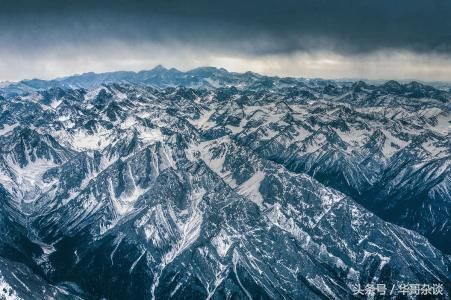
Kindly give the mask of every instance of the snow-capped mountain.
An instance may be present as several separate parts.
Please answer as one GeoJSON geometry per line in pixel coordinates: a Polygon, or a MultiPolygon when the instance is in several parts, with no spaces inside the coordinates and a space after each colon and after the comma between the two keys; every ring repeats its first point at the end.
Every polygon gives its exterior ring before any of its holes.
{"type": "Polygon", "coordinates": [[[0,286],[11,298],[154,299],[353,299],[356,286],[368,284],[444,283],[444,298],[451,293],[451,222],[451,161],[449,131],[451,93],[415,82],[404,84],[392,81],[376,86],[363,82],[339,82],[328,80],[268,77],[253,73],[231,73],[223,69],[201,68],[186,72],[160,67],[150,71],[97,74],[91,73],[49,81],[33,80],[12,84],[0,90],[0,286]]]}

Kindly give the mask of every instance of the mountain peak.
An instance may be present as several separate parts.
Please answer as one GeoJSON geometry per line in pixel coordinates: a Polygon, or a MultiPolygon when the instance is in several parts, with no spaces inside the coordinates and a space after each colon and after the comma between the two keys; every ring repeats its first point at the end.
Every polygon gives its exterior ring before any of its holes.
{"type": "Polygon", "coordinates": [[[364,89],[368,89],[371,87],[364,81],[361,80],[356,82],[352,85],[353,90],[358,91],[362,91],[364,89]]]}
{"type": "Polygon", "coordinates": [[[168,71],[168,69],[163,66],[164,65],[159,64],[158,65],[154,67],[151,71],[154,72],[161,72],[168,71]]]}
{"type": "Polygon", "coordinates": [[[393,80],[390,80],[383,84],[382,87],[387,88],[391,90],[398,91],[402,89],[403,87],[403,85],[397,81],[393,80]]]}

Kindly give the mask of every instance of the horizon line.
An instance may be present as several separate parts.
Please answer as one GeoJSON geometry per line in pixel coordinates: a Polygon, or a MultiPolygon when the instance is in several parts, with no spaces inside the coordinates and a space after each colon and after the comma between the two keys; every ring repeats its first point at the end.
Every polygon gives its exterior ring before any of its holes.
{"type": "Polygon", "coordinates": [[[341,77],[332,78],[322,77],[294,76],[272,75],[248,70],[243,72],[231,71],[223,67],[208,65],[191,68],[187,70],[183,70],[173,67],[167,68],[162,64],[158,64],[151,68],[136,70],[131,70],[121,69],[101,72],[89,71],[69,74],[46,79],[36,77],[32,78],[25,78],[18,80],[0,80],[0,83],[7,83],[8,85],[15,84],[27,81],[39,80],[42,81],[59,81],[73,77],[78,77],[89,74],[99,75],[104,74],[120,73],[122,72],[139,74],[137,73],[154,71],[159,69],[163,69],[167,71],[173,70],[178,72],[185,73],[191,72],[198,69],[209,68],[226,71],[227,73],[240,74],[252,73],[258,75],[273,78],[281,78],[279,79],[288,78],[298,79],[315,80],[345,81],[354,82],[360,81],[369,82],[386,82],[390,81],[405,82],[434,83],[438,83],[451,84],[451,80],[425,80],[413,78],[405,78],[401,79],[385,78],[373,79],[354,77],[341,77]]]}

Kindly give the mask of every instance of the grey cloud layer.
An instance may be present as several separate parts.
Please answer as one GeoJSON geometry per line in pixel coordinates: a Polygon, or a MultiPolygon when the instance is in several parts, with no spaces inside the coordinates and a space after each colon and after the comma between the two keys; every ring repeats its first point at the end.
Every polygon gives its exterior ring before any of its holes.
{"type": "Polygon", "coordinates": [[[0,80],[16,80],[35,77],[48,78],[89,71],[138,70],[150,68],[158,64],[185,69],[206,65],[224,67],[237,71],[249,70],[276,75],[335,78],[346,77],[386,78],[415,78],[425,80],[451,80],[451,0],[248,0],[198,0],[188,1],[172,0],[150,1],[124,0],[71,1],[39,0],[1,0],[0,8],[0,80]]]}
{"type": "Polygon", "coordinates": [[[382,50],[406,50],[421,53],[451,54],[451,0],[341,0],[253,1],[167,1],[41,1],[7,0],[2,2],[0,12],[0,37],[12,47],[22,48],[33,39],[35,50],[48,47],[55,41],[77,44],[98,41],[104,39],[116,39],[129,42],[159,42],[168,40],[235,52],[257,55],[324,49],[343,54],[359,54],[382,50]]]}

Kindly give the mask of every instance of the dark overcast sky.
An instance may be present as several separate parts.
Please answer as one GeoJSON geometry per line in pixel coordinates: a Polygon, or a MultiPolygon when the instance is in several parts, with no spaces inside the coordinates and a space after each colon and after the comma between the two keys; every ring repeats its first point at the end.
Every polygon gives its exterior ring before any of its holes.
{"type": "Polygon", "coordinates": [[[0,0],[0,80],[14,80],[33,77],[47,78],[80,72],[125,69],[140,70],[159,64],[184,69],[204,65],[216,65],[239,71],[252,70],[265,73],[298,76],[335,78],[343,77],[392,78],[407,78],[451,80],[451,0],[320,0],[200,1],[141,1],[131,0],[76,1],[0,0]]]}

